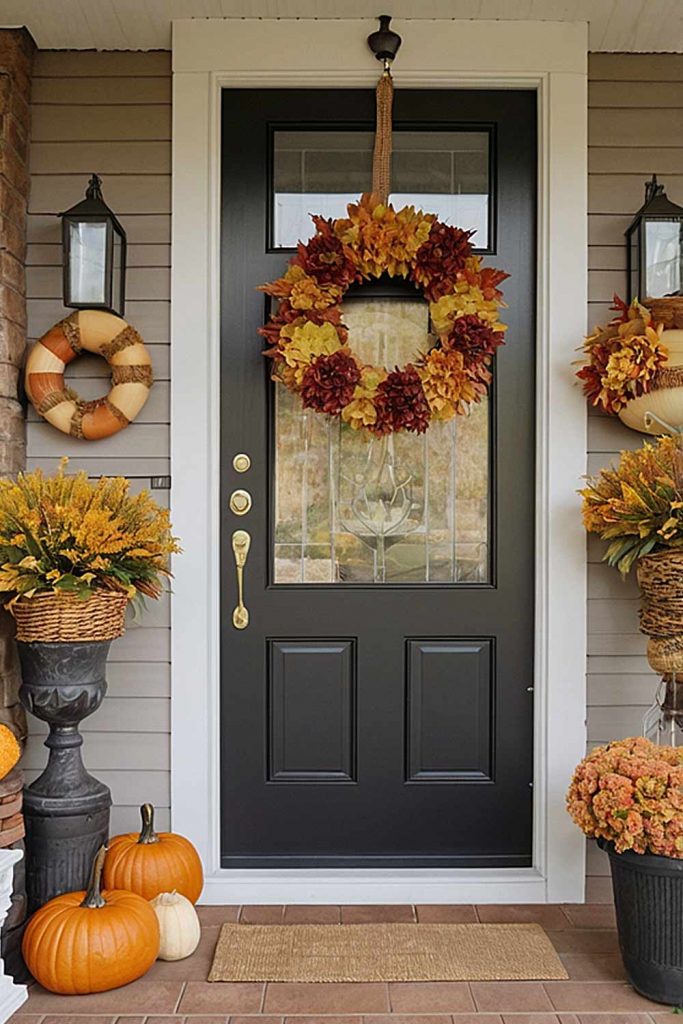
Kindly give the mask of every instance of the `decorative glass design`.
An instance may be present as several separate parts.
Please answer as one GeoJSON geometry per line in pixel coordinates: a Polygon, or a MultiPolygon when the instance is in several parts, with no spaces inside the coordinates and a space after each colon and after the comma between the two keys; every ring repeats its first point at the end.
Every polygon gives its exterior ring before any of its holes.
{"type": "MultiPolygon", "coordinates": [[[[377,438],[313,411],[302,411],[298,397],[281,387],[274,387],[275,420],[275,509],[273,575],[274,583],[402,584],[419,583],[480,583],[489,581],[489,504],[490,482],[489,451],[489,404],[484,400],[467,416],[432,424],[424,435],[403,433],[377,438]]],[[[367,362],[389,366],[405,363],[430,344],[428,304],[418,299],[354,299],[344,302],[344,316],[355,351],[367,362]]]]}

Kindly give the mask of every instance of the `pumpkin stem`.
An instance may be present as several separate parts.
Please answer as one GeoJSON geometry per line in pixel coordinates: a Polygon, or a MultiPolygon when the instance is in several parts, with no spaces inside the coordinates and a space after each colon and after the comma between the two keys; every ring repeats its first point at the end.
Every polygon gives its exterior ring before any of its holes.
{"type": "Polygon", "coordinates": [[[101,893],[101,878],[107,849],[106,845],[102,845],[98,851],[94,859],[88,889],[82,902],[81,906],[92,909],[98,909],[105,906],[106,902],[101,893]]]}
{"type": "Polygon", "coordinates": [[[148,803],[144,803],[140,808],[142,821],[142,829],[137,843],[148,845],[159,842],[159,838],[154,829],[154,806],[148,803]]]}

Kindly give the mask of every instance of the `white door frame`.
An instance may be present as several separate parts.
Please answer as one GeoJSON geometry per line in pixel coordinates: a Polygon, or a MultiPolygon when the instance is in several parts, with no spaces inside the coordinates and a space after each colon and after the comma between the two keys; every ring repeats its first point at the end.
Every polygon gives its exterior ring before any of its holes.
{"type": "Polygon", "coordinates": [[[564,797],[572,769],[585,752],[585,544],[575,492],[586,464],[586,415],[580,390],[572,385],[571,363],[586,324],[586,88],[587,32],[585,23],[450,21],[396,21],[405,41],[395,68],[396,88],[535,88],[538,93],[539,129],[537,327],[537,429],[534,866],[527,869],[347,869],[227,870],[220,867],[219,653],[221,630],[219,615],[219,482],[219,353],[220,100],[222,88],[373,87],[379,71],[364,42],[375,20],[178,20],[173,27],[172,424],[172,517],[185,553],[176,559],[172,621],[172,827],[190,837],[200,850],[206,870],[205,903],[565,902],[584,899],[584,841],[564,810],[564,797]]]}

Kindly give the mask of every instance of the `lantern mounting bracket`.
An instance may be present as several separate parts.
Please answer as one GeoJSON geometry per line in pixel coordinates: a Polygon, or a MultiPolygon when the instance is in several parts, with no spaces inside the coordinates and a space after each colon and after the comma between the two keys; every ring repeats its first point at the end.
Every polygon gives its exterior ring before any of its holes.
{"type": "Polygon", "coordinates": [[[101,188],[102,181],[99,175],[93,173],[90,178],[86,190],[86,199],[95,199],[103,201],[103,198],[101,188]]]}

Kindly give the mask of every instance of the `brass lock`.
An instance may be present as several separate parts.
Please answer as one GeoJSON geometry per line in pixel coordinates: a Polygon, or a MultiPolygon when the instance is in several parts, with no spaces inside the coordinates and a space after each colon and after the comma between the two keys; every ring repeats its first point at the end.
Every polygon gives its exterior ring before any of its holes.
{"type": "Polygon", "coordinates": [[[252,498],[248,491],[241,489],[237,489],[230,494],[229,504],[230,510],[236,515],[241,516],[245,515],[252,509],[252,498]]]}

